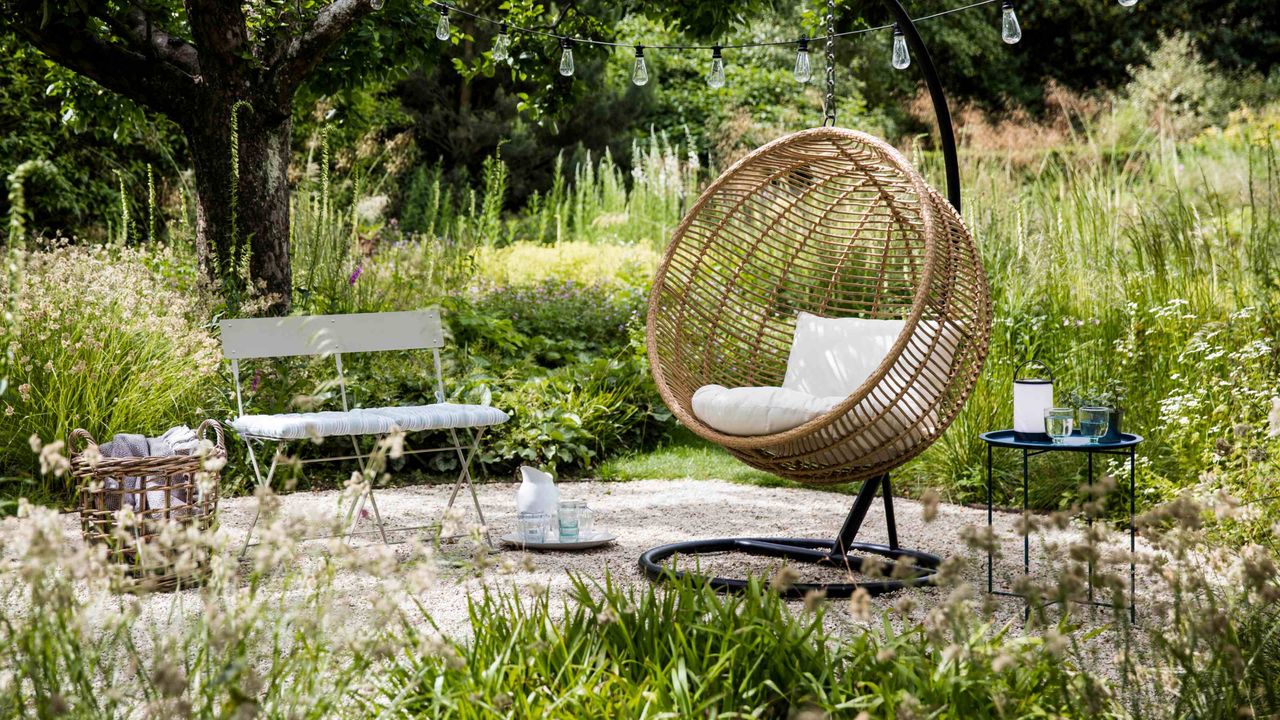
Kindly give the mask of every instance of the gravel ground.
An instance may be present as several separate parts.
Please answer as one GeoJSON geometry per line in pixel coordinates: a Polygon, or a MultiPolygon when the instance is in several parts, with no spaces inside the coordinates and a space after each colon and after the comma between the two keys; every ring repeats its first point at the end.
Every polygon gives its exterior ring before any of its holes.
{"type": "MultiPolygon", "coordinates": [[[[518,567],[514,572],[488,574],[483,582],[536,588],[547,586],[559,593],[570,587],[569,572],[601,580],[608,572],[617,584],[640,586],[647,582],[636,564],[640,554],[650,547],[690,539],[731,536],[835,537],[853,498],[819,490],[759,487],[718,481],[648,480],[621,483],[575,482],[561,485],[562,499],[584,499],[596,512],[596,527],[618,535],[615,545],[586,552],[530,553],[531,571],[519,550],[502,549],[498,558],[518,567]]],[[[985,554],[968,549],[960,539],[962,527],[986,524],[986,509],[942,504],[934,521],[924,522],[920,503],[900,498],[894,502],[901,544],[945,556],[959,553],[969,559],[963,576],[977,587],[986,588],[985,554]]],[[[449,487],[435,485],[379,490],[378,506],[389,525],[421,525],[437,521],[445,508],[449,487]]],[[[442,563],[439,581],[421,600],[444,632],[465,637],[469,629],[463,592],[474,593],[483,583],[442,563]]],[[[478,493],[495,537],[514,531],[516,482],[480,485],[478,493]]],[[[1016,514],[1002,512],[995,514],[995,526],[1002,539],[1002,558],[996,559],[995,584],[1008,588],[1021,573],[1022,538],[1014,533],[1016,514]]],[[[1032,575],[1050,576],[1065,553],[1053,543],[1068,542],[1079,532],[1075,528],[1032,540],[1032,575]]],[[[336,581],[356,623],[377,591],[378,581],[361,573],[346,572],[336,581]]],[[[319,517],[336,512],[337,492],[295,493],[282,498],[284,514],[319,517]]],[[[252,497],[224,500],[220,507],[222,528],[239,542],[243,537],[256,502],[252,497]]],[[[728,575],[748,568],[769,578],[774,572],[775,561],[741,556],[704,557],[701,567],[728,575]]],[[[915,619],[945,597],[945,589],[918,588],[875,598],[872,606],[891,607],[906,592],[916,596],[915,619]]],[[[878,543],[887,542],[882,504],[874,504],[858,539],[878,543]]],[[[1017,598],[994,598],[996,621],[1019,620],[1024,606],[1017,598]]],[[[807,579],[839,579],[840,571],[801,567],[807,579]]],[[[830,613],[834,627],[851,632],[857,627],[846,612],[830,613]]],[[[145,600],[158,613],[165,613],[172,595],[158,594],[145,600]]],[[[305,544],[299,562],[315,562],[324,545],[305,544]]],[[[74,513],[64,516],[68,536],[78,538],[78,519],[74,513]]],[[[475,521],[468,497],[461,495],[457,505],[468,510],[467,520],[475,521]]],[[[1115,551],[1127,546],[1127,536],[1116,535],[1115,551]]],[[[409,545],[396,545],[397,557],[408,557],[409,545]]],[[[466,548],[454,544],[446,553],[467,554],[466,548]]],[[[1100,611],[1097,621],[1106,622],[1108,611],[1100,611]]],[[[373,529],[373,523],[365,519],[362,529],[373,529]]],[[[357,543],[375,542],[367,534],[357,543]]]]}

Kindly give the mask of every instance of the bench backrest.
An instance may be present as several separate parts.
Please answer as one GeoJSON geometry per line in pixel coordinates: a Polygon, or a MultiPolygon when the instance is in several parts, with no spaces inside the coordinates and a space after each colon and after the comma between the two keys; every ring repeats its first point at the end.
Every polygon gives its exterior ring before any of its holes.
{"type": "Polygon", "coordinates": [[[221,320],[223,357],[235,360],[243,359],[421,349],[438,349],[443,347],[444,335],[438,309],[415,311],[221,320]]]}
{"type": "Polygon", "coordinates": [[[444,344],[444,335],[439,309],[415,311],[222,320],[220,324],[224,357],[231,360],[238,412],[244,414],[238,363],[243,359],[330,355],[335,359],[343,408],[349,409],[342,362],[342,354],[399,350],[433,350],[437,402],[444,402],[445,396],[440,351],[444,344]]]}

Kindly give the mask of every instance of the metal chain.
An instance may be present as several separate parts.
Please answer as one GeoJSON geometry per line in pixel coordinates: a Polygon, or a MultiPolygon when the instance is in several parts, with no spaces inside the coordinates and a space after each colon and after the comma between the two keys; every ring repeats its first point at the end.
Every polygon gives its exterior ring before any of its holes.
{"type": "Polygon", "coordinates": [[[827,32],[825,53],[826,65],[826,93],[824,103],[824,126],[835,126],[836,122],[835,97],[835,54],[834,50],[835,38],[835,0],[827,0],[826,28],[827,32]]]}

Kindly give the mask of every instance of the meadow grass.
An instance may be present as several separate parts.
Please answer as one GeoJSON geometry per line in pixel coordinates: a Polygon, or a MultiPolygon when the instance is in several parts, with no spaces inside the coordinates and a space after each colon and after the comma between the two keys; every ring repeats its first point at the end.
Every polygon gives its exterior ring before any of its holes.
{"type": "MultiPolygon", "coordinates": [[[[470,603],[471,625],[480,630],[471,641],[452,643],[446,655],[403,657],[386,672],[383,692],[369,706],[404,716],[446,718],[507,718],[666,717],[745,718],[915,717],[945,707],[945,717],[1033,716],[1040,714],[1077,714],[1091,706],[1106,709],[1108,702],[1090,697],[1077,672],[1037,640],[1012,638],[981,625],[968,625],[965,613],[938,619],[935,635],[918,624],[898,630],[887,616],[868,632],[840,638],[824,626],[825,604],[816,597],[802,609],[790,607],[759,578],[741,595],[720,596],[706,587],[684,581],[634,590],[614,584],[608,576],[599,582],[576,578],[569,598],[559,608],[546,592],[532,596],[488,590],[470,603]]],[[[422,631],[411,625],[410,637],[422,631]]]]}

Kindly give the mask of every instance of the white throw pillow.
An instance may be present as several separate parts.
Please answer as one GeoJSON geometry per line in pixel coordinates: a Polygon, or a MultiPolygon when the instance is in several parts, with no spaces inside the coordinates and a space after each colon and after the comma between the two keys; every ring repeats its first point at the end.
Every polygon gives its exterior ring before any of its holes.
{"type": "Polygon", "coordinates": [[[709,426],[725,434],[744,436],[768,435],[792,429],[826,413],[845,400],[845,396],[833,397],[815,397],[804,393],[777,387],[752,387],[728,388],[718,385],[707,385],[698,389],[692,397],[692,409],[695,416],[709,426]]]}
{"type": "Polygon", "coordinates": [[[855,392],[874,372],[884,360],[904,329],[905,321],[856,318],[825,318],[802,311],[798,316],[793,342],[782,387],[818,397],[847,397],[855,392]]]}

